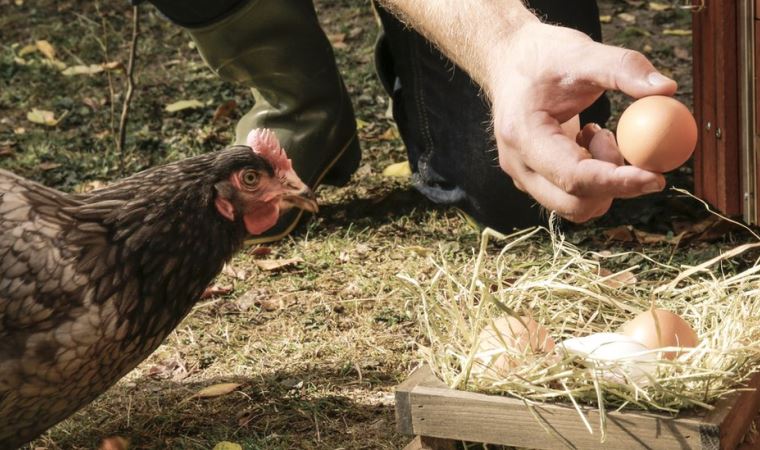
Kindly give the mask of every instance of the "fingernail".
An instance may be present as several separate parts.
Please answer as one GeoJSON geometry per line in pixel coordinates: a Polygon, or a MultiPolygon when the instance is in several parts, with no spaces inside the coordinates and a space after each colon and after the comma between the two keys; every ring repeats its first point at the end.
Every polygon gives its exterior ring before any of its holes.
{"type": "Polygon", "coordinates": [[[648,75],[648,81],[651,85],[656,86],[660,86],[671,83],[674,81],[658,72],[653,72],[648,75]]]}
{"type": "Polygon", "coordinates": [[[662,191],[664,188],[659,182],[655,181],[645,185],[643,188],[644,193],[653,193],[662,191]]]}
{"type": "Polygon", "coordinates": [[[594,132],[598,132],[598,131],[602,130],[602,127],[596,123],[590,123],[590,125],[594,132]]]}

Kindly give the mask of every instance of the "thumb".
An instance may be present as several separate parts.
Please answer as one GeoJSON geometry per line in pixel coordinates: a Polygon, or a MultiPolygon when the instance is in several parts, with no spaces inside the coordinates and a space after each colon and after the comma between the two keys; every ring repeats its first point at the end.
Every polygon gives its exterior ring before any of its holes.
{"type": "Polygon", "coordinates": [[[677,88],[677,82],[659,73],[646,57],[637,51],[597,43],[593,43],[591,50],[588,55],[590,63],[587,67],[587,75],[589,79],[604,88],[610,90],[618,90],[636,98],[652,95],[673,95],[677,88]]]}

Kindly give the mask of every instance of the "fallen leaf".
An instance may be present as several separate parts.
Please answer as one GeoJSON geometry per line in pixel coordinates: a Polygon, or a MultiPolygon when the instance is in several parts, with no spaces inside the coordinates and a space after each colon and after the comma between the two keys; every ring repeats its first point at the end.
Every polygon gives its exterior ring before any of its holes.
{"type": "Polygon", "coordinates": [[[674,236],[670,236],[662,234],[645,232],[640,230],[634,229],[633,232],[635,236],[637,241],[642,244],[651,244],[670,243],[674,243],[680,241],[680,235],[674,236]]]}
{"type": "Polygon", "coordinates": [[[294,258],[283,259],[265,260],[254,260],[254,264],[261,269],[267,271],[274,271],[279,270],[305,262],[302,258],[298,257],[294,258]]]}
{"type": "Polygon", "coordinates": [[[379,140],[387,141],[399,139],[400,137],[398,130],[395,126],[390,126],[386,131],[379,136],[378,137],[379,140]]]}
{"type": "Polygon", "coordinates": [[[212,119],[212,123],[216,123],[224,119],[229,118],[232,113],[236,110],[237,106],[237,102],[234,100],[228,100],[217,107],[215,111],[212,119]]]}
{"type": "Polygon", "coordinates": [[[643,0],[625,0],[626,3],[632,6],[637,7],[641,7],[646,2],[643,0]]]}
{"type": "Polygon", "coordinates": [[[631,242],[635,241],[635,237],[632,231],[632,227],[628,226],[619,226],[614,228],[604,230],[602,233],[606,238],[608,242],[612,241],[623,242],[631,242]]]}
{"type": "Polygon", "coordinates": [[[612,19],[612,16],[610,15],[600,15],[599,18],[600,22],[603,23],[610,23],[612,19]]]}
{"type": "Polygon", "coordinates": [[[636,18],[637,17],[632,14],[628,13],[621,13],[616,16],[625,22],[631,24],[637,23],[636,22],[636,18]]]}
{"type": "Polygon", "coordinates": [[[363,28],[359,27],[355,27],[348,31],[347,38],[352,39],[354,39],[360,36],[363,32],[363,28]]]}
{"type": "Polygon", "coordinates": [[[281,296],[276,298],[262,298],[257,302],[261,309],[268,312],[272,312],[280,309],[283,305],[281,296]]]}
{"type": "Polygon", "coordinates": [[[178,358],[171,358],[153,366],[148,370],[147,375],[148,376],[155,379],[171,379],[174,381],[180,381],[186,378],[189,374],[186,366],[183,361],[178,358]]]}
{"type": "Polygon", "coordinates": [[[22,135],[26,133],[26,129],[23,127],[18,127],[13,130],[14,134],[18,135],[22,135]]]}
{"type": "Polygon", "coordinates": [[[330,42],[334,48],[339,49],[343,49],[347,47],[347,44],[345,43],[346,33],[334,33],[332,34],[328,34],[327,36],[330,42]]]}
{"type": "Polygon", "coordinates": [[[233,392],[239,388],[243,384],[239,383],[220,383],[202,389],[189,398],[211,398],[226,395],[233,392]]]}
{"type": "Polygon", "coordinates": [[[38,50],[37,46],[33,44],[29,44],[21,48],[18,52],[18,56],[21,57],[25,56],[32,53],[37,52],[38,50]]]}
{"type": "Polygon", "coordinates": [[[356,120],[356,124],[357,130],[360,130],[368,126],[369,124],[369,123],[363,120],[357,118],[356,120]]]}
{"type": "Polygon", "coordinates": [[[410,177],[412,172],[410,165],[408,161],[402,161],[404,162],[395,163],[388,166],[382,172],[383,176],[390,177],[401,177],[405,178],[410,177]]]}
{"type": "Polygon", "coordinates": [[[272,251],[271,247],[263,246],[258,246],[254,248],[253,248],[250,253],[251,254],[255,256],[266,256],[271,255],[272,251]]]}
{"type": "Polygon", "coordinates": [[[42,171],[47,171],[55,169],[61,167],[61,163],[49,162],[43,162],[39,164],[38,163],[37,168],[42,171]]]}
{"type": "Polygon", "coordinates": [[[246,280],[248,277],[247,270],[238,268],[230,264],[225,264],[223,268],[222,273],[227,276],[233,278],[240,280],[246,280]]]}
{"type": "Polygon", "coordinates": [[[32,111],[28,112],[26,116],[28,121],[35,123],[50,126],[56,126],[59,122],[60,119],[56,119],[54,114],[52,111],[42,110],[34,108],[32,111]]]}
{"type": "Polygon", "coordinates": [[[648,7],[649,10],[660,12],[658,11],[665,11],[671,9],[672,6],[668,4],[661,3],[655,2],[649,2],[648,7]]]}
{"type": "Polygon", "coordinates": [[[110,62],[102,63],[101,66],[104,70],[109,71],[124,69],[124,65],[119,61],[112,61],[110,62]]]}
{"type": "Polygon", "coordinates": [[[649,44],[645,44],[643,48],[642,47],[642,52],[646,54],[650,53],[653,51],[653,47],[649,44]]]}
{"type": "Polygon", "coordinates": [[[231,286],[226,286],[214,284],[213,286],[207,287],[201,295],[201,299],[203,300],[216,297],[221,296],[228,294],[234,290],[231,286]]]}
{"type": "Polygon", "coordinates": [[[684,60],[689,60],[691,56],[690,52],[684,48],[680,47],[676,47],[675,49],[674,47],[674,55],[678,58],[684,60]]]}
{"type": "Polygon", "coordinates": [[[193,99],[191,100],[183,100],[179,101],[166,105],[165,111],[172,113],[188,109],[195,109],[203,107],[203,103],[197,100],[193,99]]]}
{"type": "Polygon", "coordinates": [[[664,35],[679,36],[691,36],[692,32],[691,30],[683,29],[667,29],[662,31],[664,35]]]}
{"type": "Polygon", "coordinates": [[[91,75],[103,72],[104,70],[103,66],[96,64],[89,65],[81,65],[71,66],[63,70],[62,73],[64,76],[87,75],[91,75]]]}
{"type": "Polygon", "coordinates": [[[231,442],[227,441],[221,441],[214,446],[212,450],[242,450],[242,446],[236,443],[231,442]]]}
{"type": "Polygon", "coordinates": [[[123,437],[117,436],[111,436],[103,439],[98,447],[98,450],[127,450],[129,447],[129,441],[123,437]]]}
{"type": "Polygon", "coordinates": [[[12,146],[10,145],[6,145],[8,146],[0,146],[0,157],[10,157],[14,156],[14,152],[12,146]]]}
{"type": "Polygon", "coordinates": [[[634,285],[637,281],[636,276],[630,271],[625,271],[614,273],[605,268],[599,268],[598,275],[602,278],[601,283],[607,286],[616,289],[628,285],[634,285]]]}
{"type": "Polygon", "coordinates": [[[94,110],[97,110],[105,104],[105,99],[103,98],[98,99],[90,97],[87,97],[82,100],[82,103],[94,110]]]}
{"type": "Polygon", "coordinates": [[[49,41],[45,40],[39,40],[35,42],[35,47],[48,59],[52,61],[56,60],[55,56],[56,52],[54,48],[49,41]]]}

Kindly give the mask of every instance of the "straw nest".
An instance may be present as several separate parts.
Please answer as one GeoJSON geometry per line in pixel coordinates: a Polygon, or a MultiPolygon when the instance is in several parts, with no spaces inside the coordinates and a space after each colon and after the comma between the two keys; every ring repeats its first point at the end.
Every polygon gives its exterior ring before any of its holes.
{"type": "Polygon", "coordinates": [[[425,359],[437,376],[452,388],[515,396],[530,405],[535,402],[556,401],[575,406],[592,405],[600,409],[604,430],[604,410],[623,407],[672,413],[691,408],[711,409],[716,401],[740,388],[760,367],[760,265],[756,264],[740,273],[726,274],[722,270],[727,262],[738,255],[760,246],[760,242],[745,244],[697,266],[677,267],[637,254],[644,263],[612,273],[606,269],[630,259],[631,253],[584,252],[564,240],[556,230],[540,227],[505,236],[490,230],[484,230],[479,254],[461,267],[452,267],[438,259],[436,275],[423,283],[405,276],[422,296],[420,318],[426,341],[422,349],[425,359]],[[641,380],[638,360],[600,365],[562,351],[560,345],[548,354],[516,354],[507,347],[487,355],[479,354],[479,335],[485,326],[502,316],[529,316],[545,327],[556,342],[597,332],[613,332],[636,315],[649,309],[653,305],[675,312],[692,325],[699,338],[699,346],[681,353],[675,360],[660,359],[656,362],[657,368],[641,380]],[[487,369],[488,363],[505,354],[520,364],[505,373],[487,369]],[[487,250],[494,238],[505,245],[497,255],[487,250]]]}

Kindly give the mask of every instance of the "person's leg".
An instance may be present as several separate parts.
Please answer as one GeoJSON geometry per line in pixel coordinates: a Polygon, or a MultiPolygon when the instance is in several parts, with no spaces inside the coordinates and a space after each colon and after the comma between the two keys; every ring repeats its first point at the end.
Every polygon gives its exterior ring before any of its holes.
{"type": "MultiPolygon", "coordinates": [[[[250,129],[261,127],[272,129],[292,160],[296,172],[312,189],[321,183],[344,185],[358,166],[361,157],[352,105],[336,65],[332,48],[319,23],[311,0],[217,0],[210,2],[199,0],[150,0],[165,16],[188,30],[207,64],[223,79],[251,88],[255,101],[254,108],[239,121],[236,130],[236,143],[243,144],[250,129]]],[[[264,240],[273,240],[288,234],[300,219],[300,211],[286,216],[264,240]]]]}
{"type": "MultiPolygon", "coordinates": [[[[539,223],[543,220],[541,208],[526,194],[517,189],[510,178],[499,168],[491,123],[490,106],[480,94],[478,86],[464,72],[443,56],[424,38],[401,23],[388,12],[377,7],[385,31],[377,46],[376,61],[380,78],[394,100],[394,115],[409,155],[415,187],[434,202],[460,207],[482,224],[504,231],[539,223]]],[[[530,3],[539,14],[546,14],[545,20],[580,29],[599,40],[598,13],[594,0],[580,0],[572,2],[548,1],[530,3]]],[[[581,115],[582,122],[606,123],[609,113],[609,103],[604,97],[581,115]]]]}

